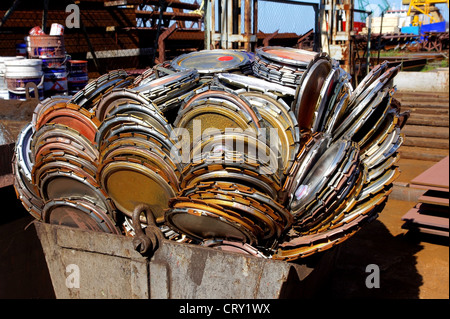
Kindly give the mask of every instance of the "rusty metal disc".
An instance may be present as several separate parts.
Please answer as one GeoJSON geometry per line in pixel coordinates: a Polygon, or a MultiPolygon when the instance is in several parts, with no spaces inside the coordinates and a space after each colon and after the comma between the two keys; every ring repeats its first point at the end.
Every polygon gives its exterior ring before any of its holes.
{"type": "Polygon", "coordinates": [[[17,138],[16,144],[14,150],[16,160],[22,171],[29,180],[31,180],[31,172],[33,165],[34,159],[32,155],[31,148],[31,144],[33,136],[33,127],[32,123],[27,123],[21,130],[17,138]]]}
{"type": "Polygon", "coordinates": [[[386,117],[377,129],[375,133],[361,146],[361,153],[363,158],[370,156],[374,153],[383,142],[390,133],[399,125],[399,121],[397,113],[395,112],[388,112],[386,117]]]}
{"type": "Polygon", "coordinates": [[[246,172],[237,168],[220,169],[216,169],[216,167],[208,167],[208,171],[195,174],[195,170],[189,172],[190,166],[188,165],[183,173],[184,176],[180,185],[181,189],[205,181],[215,181],[232,182],[245,185],[249,185],[276,200],[278,197],[279,185],[270,178],[264,175],[260,175],[254,172],[246,172]]]}
{"type": "Polygon", "coordinates": [[[162,155],[161,157],[161,152],[156,152],[145,148],[141,148],[134,146],[125,146],[121,145],[113,149],[109,149],[107,155],[102,157],[102,161],[105,162],[112,158],[116,158],[125,157],[131,162],[145,162],[161,171],[161,174],[174,185],[177,185],[179,180],[180,174],[176,167],[174,163],[168,162],[162,155]]]}
{"type": "Polygon", "coordinates": [[[326,119],[328,108],[333,107],[330,104],[334,94],[334,91],[340,79],[341,75],[340,68],[332,68],[330,72],[326,78],[322,86],[315,108],[314,116],[312,121],[311,132],[323,132],[323,124],[326,119]]]}
{"type": "Polygon", "coordinates": [[[250,198],[259,203],[265,207],[264,212],[270,216],[283,230],[289,228],[293,222],[293,218],[289,211],[287,211],[285,207],[275,201],[269,196],[259,191],[253,187],[231,182],[215,181],[203,182],[193,185],[182,190],[182,194],[185,196],[189,196],[189,194],[197,192],[220,192],[224,194],[235,194],[245,198],[250,198]]]}
{"type": "Polygon", "coordinates": [[[373,209],[382,204],[386,201],[388,196],[392,191],[392,189],[388,188],[384,189],[374,196],[368,197],[364,200],[357,201],[357,202],[353,209],[349,212],[342,218],[339,221],[332,229],[338,229],[343,226],[347,224],[351,223],[358,219],[359,217],[367,215],[371,213],[373,209]]]}
{"type": "Polygon", "coordinates": [[[352,211],[343,218],[334,227],[320,233],[303,236],[294,236],[279,245],[278,249],[272,258],[279,260],[292,261],[310,256],[316,253],[323,251],[343,242],[352,236],[366,224],[375,218],[382,209],[388,195],[389,191],[378,195],[363,203],[361,203],[354,207],[352,211]]]}
{"type": "Polygon", "coordinates": [[[232,211],[227,210],[220,206],[212,204],[207,204],[204,201],[178,197],[171,200],[169,204],[170,208],[165,213],[166,223],[177,231],[201,242],[208,239],[225,239],[249,243],[250,245],[257,244],[258,227],[249,220],[244,217],[238,215],[232,211]]]}
{"type": "Polygon", "coordinates": [[[280,99],[276,99],[276,97],[268,93],[264,94],[256,92],[244,92],[240,94],[246,97],[258,110],[266,126],[261,130],[266,131],[266,143],[270,145],[273,152],[277,149],[279,150],[282,158],[282,173],[287,174],[300,148],[300,133],[295,116],[288,106],[280,99]]]}
{"type": "Polygon", "coordinates": [[[308,65],[319,53],[305,50],[286,47],[274,46],[265,47],[256,49],[256,54],[264,57],[267,59],[286,64],[293,65],[306,68],[308,65]]]}
{"type": "Polygon", "coordinates": [[[176,72],[171,66],[171,61],[165,61],[159,64],[158,64],[151,68],[148,68],[133,80],[133,85],[128,88],[133,88],[137,86],[146,84],[147,83],[163,76],[172,74],[176,72]]]}
{"type": "Polygon", "coordinates": [[[107,117],[103,121],[98,128],[95,138],[95,144],[100,145],[107,137],[111,136],[110,133],[115,127],[118,127],[123,124],[134,124],[139,126],[150,127],[155,130],[157,130],[160,134],[165,135],[170,134],[171,127],[166,123],[168,122],[162,123],[157,121],[157,119],[152,117],[148,120],[133,114],[116,114],[107,117]]]}
{"type": "Polygon", "coordinates": [[[333,108],[325,120],[323,128],[323,132],[328,135],[331,135],[341,123],[348,106],[350,98],[350,95],[347,89],[344,89],[340,96],[338,96],[333,108]]]}
{"type": "Polygon", "coordinates": [[[193,142],[199,139],[208,132],[210,134],[219,134],[228,130],[236,130],[257,132],[258,128],[254,124],[252,120],[246,113],[242,112],[237,108],[223,101],[217,100],[207,100],[197,104],[192,104],[187,108],[182,110],[178,115],[174,123],[174,126],[179,129],[186,129],[189,134],[188,138],[184,137],[182,141],[183,150],[189,150],[193,142]],[[224,102],[227,106],[223,106],[224,102]]]}
{"type": "Polygon", "coordinates": [[[143,163],[139,164],[120,159],[112,159],[105,162],[99,170],[99,178],[102,188],[106,191],[120,211],[121,211],[130,218],[136,206],[140,204],[146,204],[150,206],[155,215],[157,222],[161,222],[164,217],[164,210],[168,208],[168,202],[170,198],[175,197],[178,189],[178,185],[170,184],[158,170],[143,163]]]}
{"type": "Polygon", "coordinates": [[[264,157],[251,157],[246,153],[239,151],[224,150],[221,145],[221,149],[215,149],[209,152],[203,152],[197,156],[194,156],[191,160],[191,170],[199,171],[206,170],[214,170],[218,169],[233,170],[236,168],[247,172],[250,176],[255,174],[263,176],[274,181],[274,183],[279,184],[280,180],[278,172],[278,165],[274,165],[264,157]]]}
{"type": "Polygon", "coordinates": [[[352,146],[346,154],[344,159],[339,162],[330,174],[330,177],[324,176],[327,181],[325,186],[319,187],[310,202],[302,209],[293,211],[296,221],[294,227],[302,234],[314,232],[318,228],[329,222],[335,215],[339,213],[339,208],[344,202],[349,200],[348,196],[358,183],[361,172],[361,164],[359,156],[359,149],[354,141],[352,146]]]}
{"type": "Polygon", "coordinates": [[[240,253],[249,255],[260,258],[268,258],[256,248],[246,243],[226,240],[220,239],[211,239],[213,240],[208,240],[202,243],[203,246],[221,250],[223,251],[240,253]]]}
{"type": "Polygon", "coordinates": [[[306,176],[312,168],[312,167],[318,160],[321,155],[325,153],[332,138],[321,133],[314,133],[303,146],[299,152],[284,182],[281,193],[281,201],[283,204],[287,204],[293,200],[295,192],[306,176]]]}
{"type": "Polygon", "coordinates": [[[217,49],[215,50],[206,50],[184,54],[172,60],[171,66],[176,70],[181,71],[194,69],[203,74],[208,74],[238,70],[246,66],[251,63],[249,56],[245,52],[236,50],[221,50],[217,49]]]}
{"type": "Polygon", "coordinates": [[[95,164],[99,158],[99,153],[96,147],[83,135],[77,131],[67,126],[59,124],[45,124],[37,131],[35,133],[31,142],[31,156],[35,161],[39,160],[41,154],[49,149],[60,150],[58,151],[65,150],[71,151],[71,154],[77,155],[81,154],[81,155],[89,158],[95,164]]]}
{"type": "Polygon", "coordinates": [[[14,181],[13,183],[17,198],[19,199],[24,207],[35,219],[39,220],[41,219],[42,211],[44,204],[43,200],[40,198],[38,190],[34,184],[32,184],[31,179],[27,177],[23,170],[24,165],[20,165],[15,152],[12,160],[12,172],[14,177],[14,181]]]}
{"type": "Polygon", "coordinates": [[[36,126],[36,130],[39,130],[44,124],[51,123],[65,125],[77,131],[88,139],[93,143],[95,143],[95,136],[99,123],[93,118],[92,114],[76,105],[72,104],[66,104],[64,105],[55,105],[52,107],[47,109],[38,120],[36,126]]]}
{"type": "Polygon", "coordinates": [[[128,148],[132,147],[136,150],[144,150],[152,153],[152,155],[157,157],[173,170],[174,174],[179,177],[181,173],[182,165],[181,159],[179,153],[172,150],[164,149],[163,145],[156,140],[142,135],[138,136],[131,134],[123,134],[115,138],[110,139],[101,150],[100,158],[105,159],[112,156],[110,154],[118,148],[124,147],[128,148]]]}
{"type": "Polygon", "coordinates": [[[102,123],[112,116],[121,115],[133,115],[141,118],[156,128],[163,132],[170,132],[172,128],[165,117],[161,113],[156,111],[153,109],[139,103],[129,100],[131,101],[124,101],[119,103],[115,103],[114,107],[109,110],[108,113],[102,123]]]}
{"type": "Polygon", "coordinates": [[[200,92],[198,91],[194,91],[191,97],[187,99],[186,103],[183,104],[181,108],[182,110],[186,110],[195,105],[204,104],[206,100],[206,102],[216,105],[221,103],[225,106],[233,106],[239,109],[250,117],[255,127],[260,128],[260,116],[257,109],[252,106],[245,98],[240,96],[235,92],[225,88],[212,85],[212,86],[202,88],[200,92]]]}
{"type": "Polygon", "coordinates": [[[354,208],[357,203],[357,198],[361,192],[363,188],[367,178],[368,174],[367,167],[361,163],[359,168],[359,172],[357,175],[356,174],[351,186],[349,182],[348,191],[344,194],[340,196],[344,197],[337,203],[337,207],[330,208],[332,210],[322,222],[315,226],[305,229],[308,230],[302,234],[307,234],[320,233],[330,229],[336,228],[338,223],[354,208]]]}
{"type": "Polygon", "coordinates": [[[233,86],[239,88],[244,88],[249,91],[254,91],[264,93],[271,93],[276,95],[280,97],[293,96],[295,95],[295,89],[271,82],[259,78],[248,76],[230,73],[221,73],[217,75],[218,80],[222,82],[233,86]]]}
{"type": "Polygon", "coordinates": [[[43,221],[47,223],[83,229],[84,230],[96,231],[117,234],[121,234],[121,232],[109,214],[105,209],[89,199],[82,197],[72,197],[68,198],[51,200],[46,203],[43,209],[42,217],[43,221]]]}
{"type": "Polygon", "coordinates": [[[123,70],[116,70],[105,74],[94,80],[89,82],[85,87],[74,95],[70,101],[70,103],[78,105],[86,109],[92,109],[101,97],[106,91],[118,86],[126,86],[132,83],[132,81],[127,72],[123,70]],[[123,80],[128,79],[128,82],[123,80]]]}
{"type": "Polygon", "coordinates": [[[326,79],[332,68],[331,62],[327,59],[323,58],[316,61],[306,70],[304,75],[301,80],[300,84],[297,87],[295,102],[294,107],[294,112],[296,115],[300,129],[310,131],[313,125],[314,113],[317,112],[316,108],[320,93],[326,79]]]}
{"type": "Polygon", "coordinates": [[[361,101],[362,97],[361,95],[365,90],[367,94],[367,91],[370,86],[375,81],[388,69],[388,63],[389,62],[385,61],[380,64],[373,67],[372,69],[363,79],[353,91],[351,95],[351,99],[350,100],[352,104],[357,102],[358,100],[361,101]]]}
{"type": "Polygon", "coordinates": [[[135,87],[132,89],[143,94],[153,101],[160,99],[163,96],[167,96],[172,90],[174,94],[179,94],[192,88],[199,79],[199,75],[197,71],[193,70],[186,70],[184,71],[176,72],[153,80],[135,87]]]}
{"type": "Polygon", "coordinates": [[[278,156],[271,150],[269,145],[255,133],[249,132],[227,131],[222,133],[210,135],[194,141],[194,144],[190,154],[190,159],[196,158],[202,154],[213,152],[239,152],[250,158],[255,162],[257,161],[269,164],[275,169],[271,171],[274,171],[278,168],[278,156]]]}
{"type": "Polygon", "coordinates": [[[397,166],[392,166],[383,173],[382,175],[375,179],[370,181],[366,184],[361,192],[358,197],[358,201],[362,201],[370,197],[375,195],[386,188],[391,185],[400,174],[399,170],[397,166]]]}
{"type": "Polygon", "coordinates": [[[35,109],[34,109],[31,122],[33,126],[33,130],[36,127],[38,120],[47,109],[52,107],[57,104],[64,103],[68,103],[72,97],[68,96],[53,96],[48,98],[44,100],[39,102],[35,109]]]}
{"type": "Polygon", "coordinates": [[[369,169],[377,165],[382,162],[391,155],[396,152],[403,142],[403,137],[400,128],[395,127],[393,131],[386,136],[382,143],[373,147],[373,148],[362,154],[363,156],[363,161],[369,168],[369,169]],[[369,152],[373,149],[374,150],[369,156],[369,152]]]}
{"type": "Polygon", "coordinates": [[[397,150],[383,161],[381,161],[378,165],[374,166],[373,166],[369,169],[368,174],[367,180],[368,182],[372,181],[376,179],[386,172],[389,169],[395,165],[396,165],[400,158],[400,155],[397,150]]]}
{"type": "MultiPolygon", "coordinates": [[[[261,229],[261,234],[258,241],[269,241],[279,237],[283,230],[267,212],[267,206],[265,207],[258,202],[250,198],[247,198],[237,193],[229,194],[219,191],[207,190],[203,191],[190,192],[188,196],[189,199],[200,200],[207,204],[213,204],[222,207],[227,210],[232,211],[243,217],[246,217],[261,229]]],[[[185,196],[184,192],[181,196],[185,196]]]]}
{"type": "Polygon", "coordinates": [[[61,168],[56,168],[43,171],[39,175],[39,180],[38,184],[40,197],[46,202],[50,200],[64,198],[69,198],[74,196],[88,198],[104,208],[116,219],[116,208],[107,194],[90,175],[81,170],[73,171],[61,168]]]}
{"type": "Polygon", "coordinates": [[[336,170],[336,168],[342,164],[342,162],[347,160],[348,152],[357,146],[349,140],[341,139],[333,144],[321,155],[301,182],[297,184],[293,197],[290,203],[290,208],[295,217],[309,213],[304,209],[316,199],[317,194],[321,192],[333,176],[333,174],[336,170]]]}
{"type": "Polygon", "coordinates": [[[392,79],[396,76],[400,69],[400,65],[389,68],[383,73],[371,82],[371,84],[364,89],[358,96],[352,94],[348,109],[347,114],[356,114],[360,113],[371,100],[375,96],[383,89],[393,87],[392,79]]]}
{"type": "Polygon", "coordinates": [[[95,117],[101,122],[102,122],[110,111],[112,109],[117,105],[123,102],[130,102],[132,101],[155,111],[156,112],[160,112],[159,108],[153,103],[145,96],[139,92],[129,89],[122,88],[118,88],[112,90],[103,96],[93,111],[95,113],[95,117]]]}
{"type": "Polygon", "coordinates": [[[390,106],[390,102],[393,91],[387,88],[380,91],[370,100],[365,100],[369,103],[365,105],[354,109],[342,123],[337,128],[335,132],[333,132],[333,137],[335,140],[343,136],[347,136],[352,138],[362,144],[363,144],[374,134],[376,126],[383,121],[384,117],[385,117],[390,106]]]}
{"type": "Polygon", "coordinates": [[[100,144],[99,149],[101,150],[112,141],[119,138],[124,137],[137,137],[145,139],[150,139],[156,144],[169,156],[175,161],[173,162],[181,163],[180,145],[178,145],[177,136],[174,134],[164,134],[157,130],[152,127],[142,125],[133,123],[123,123],[125,124],[120,124],[111,128],[107,134],[103,138],[103,140],[99,140],[100,144]]]}
{"type": "MultiPolygon", "coordinates": [[[[330,135],[332,131],[330,128],[335,123],[340,123],[345,112],[347,105],[345,102],[345,96],[349,96],[352,90],[349,80],[350,75],[342,69],[337,67],[334,67],[335,72],[331,72],[329,76],[332,79],[327,79],[328,84],[326,90],[322,95],[326,96],[326,99],[322,99],[320,103],[325,103],[324,109],[320,125],[315,129],[318,131],[325,132],[329,132],[330,135]]],[[[325,84],[322,89],[325,90],[325,84]]]]}
{"type": "MultiPolygon", "coordinates": [[[[128,132],[114,134],[103,142],[100,148],[100,152],[106,152],[111,146],[111,150],[116,145],[136,145],[158,153],[165,158],[166,162],[170,162],[172,165],[176,166],[178,171],[181,171],[183,164],[183,160],[179,148],[175,142],[163,135],[159,136],[155,134],[154,130],[144,130],[139,126],[140,131],[136,131],[133,126],[128,132]],[[161,140],[161,137],[165,137],[165,140],[161,140]]],[[[127,127],[123,127],[119,127],[124,130],[128,129],[127,127]]]]}
{"type": "Polygon", "coordinates": [[[82,169],[92,177],[96,178],[97,174],[97,163],[92,163],[89,158],[85,157],[81,154],[71,154],[71,152],[66,150],[59,150],[61,151],[54,150],[50,150],[42,153],[39,159],[33,167],[32,174],[39,170],[43,165],[53,162],[55,162],[54,165],[60,165],[60,167],[67,167],[67,165],[73,166],[74,165],[82,169]]]}

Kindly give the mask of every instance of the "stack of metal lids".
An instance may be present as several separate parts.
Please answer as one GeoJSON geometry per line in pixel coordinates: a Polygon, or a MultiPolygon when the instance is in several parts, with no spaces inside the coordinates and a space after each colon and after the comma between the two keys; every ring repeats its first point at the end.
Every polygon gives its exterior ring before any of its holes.
{"type": "Polygon", "coordinates": [[[318,53],[305,50],[282,47],[264,47],[256,50],[255,60],[253,66],[253,71],[257,76],[266,80],[295,88],[301,81],[302,77],[311,61],[318,55],[318,53]]]}
{"type": "Polygon", "coordinates": [[[135,77],[122,70],[112,71],[92,81],[74,96],[53,96],[36,105],[31,123],[23,128],[16,144],[13,166],[17,196],[32,216],[45,222],[135,237],[135,225],[147,226],[148,222],[143,215],[136,221],[135,209],[145,204],[154,215],[157,226],[167,239],[265,258],[294,260],[312,255],[341,243],[378,215],[392,189],[392,183],[398,175],[398,149],[403,141],[401,130],[410,114],[401,112],[393,97],[395,90],[391,82],[399,69],[386,63],[376,66],[353,90],[349,75],[326,54],[281,47],[264,47],[252,54],[236,50],[216,50],[193,52],[155,66],[135,77]]]}
{"type": "Polygon", "coordinates": [[[217,49],[215,50],[207,50],[184,54],[174,59],[171,64],[172,68],[179,71],[192,70],[197,70],[197,72],[206,75],[212,75],[218,73],[239,71],[245,73],[251,72],[252,55],[251,55],[244,51],[234,50],[221,50],[217,49]]]}
{"type": "Polygon", "coordinates": [[[47,222],[98,231],[120,234],[120,230],[114,221],[117,212],[113,203],[97,182],[98,151],[94,141],[98,123],[89,111],[69,102],[69,97],[55,97],[44,100],[36,107],[31,123],[24,128],[21,135],[21,143],[16,145],[15,159],[13,165],[16,169],[16,189],[25,206],[38,219],[47,222]],[[29,159],[25,161],[26,166],[22,164],[25,156],[29,159]]]}

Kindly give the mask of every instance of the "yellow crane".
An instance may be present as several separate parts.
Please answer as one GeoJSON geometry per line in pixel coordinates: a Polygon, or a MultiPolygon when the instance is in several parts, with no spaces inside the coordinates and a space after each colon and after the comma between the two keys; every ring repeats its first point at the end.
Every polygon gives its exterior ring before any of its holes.
{"type": "Polygon", "coordinates": [[[438,8],[436,8],[435,4],[441,4],[446,3],[449,8],[449,0],[403,0],[402,3],[404,5],[410,5],[407,14],[409,16],[413,15],[412,26],[419,26],[423,23],[419,19],[419,14],[421,13],[429,17],[430,23],[434,23],[443,21],[442,15],[440,13],[438,8]]]}

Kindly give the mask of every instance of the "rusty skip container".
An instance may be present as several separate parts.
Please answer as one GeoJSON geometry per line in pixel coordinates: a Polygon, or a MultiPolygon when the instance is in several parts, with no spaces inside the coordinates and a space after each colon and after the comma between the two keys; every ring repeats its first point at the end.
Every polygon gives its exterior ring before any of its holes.
{"type": "Polygon", "coordinates": [[[303,263],[292,263],[256,257],[238,253],[164,240],[160,244],[151,257],[145,257],[135,250],[132,237],[89,231],[63,226],[48,224],[36,221],[34,224],[44,252],[56,298],[67,299],[250,299],[303,298],[312,297],[323,284],[333,267],[338,247],[328,250],[309,259],[302,260],[303,263]]]}

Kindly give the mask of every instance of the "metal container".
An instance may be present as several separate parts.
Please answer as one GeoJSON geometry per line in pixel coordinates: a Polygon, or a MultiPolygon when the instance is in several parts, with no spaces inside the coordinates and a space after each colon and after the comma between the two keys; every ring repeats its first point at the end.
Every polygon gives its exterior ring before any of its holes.
{"type": "Polygon", "coordinates": [[[337,249],[331,249],[301,263],[290,263],[207,247],[198,246],[164,240],[151,258],[143,256],[133,248],[133,238],[106,233],[89,231],[38,222],[34,222],[38,236],[42,245],[56,297],[63,299],[115,299],[119,298],[154,299],[248,299],[306,298],[314,295],[323,284],[334,265],[337,249]]]}

